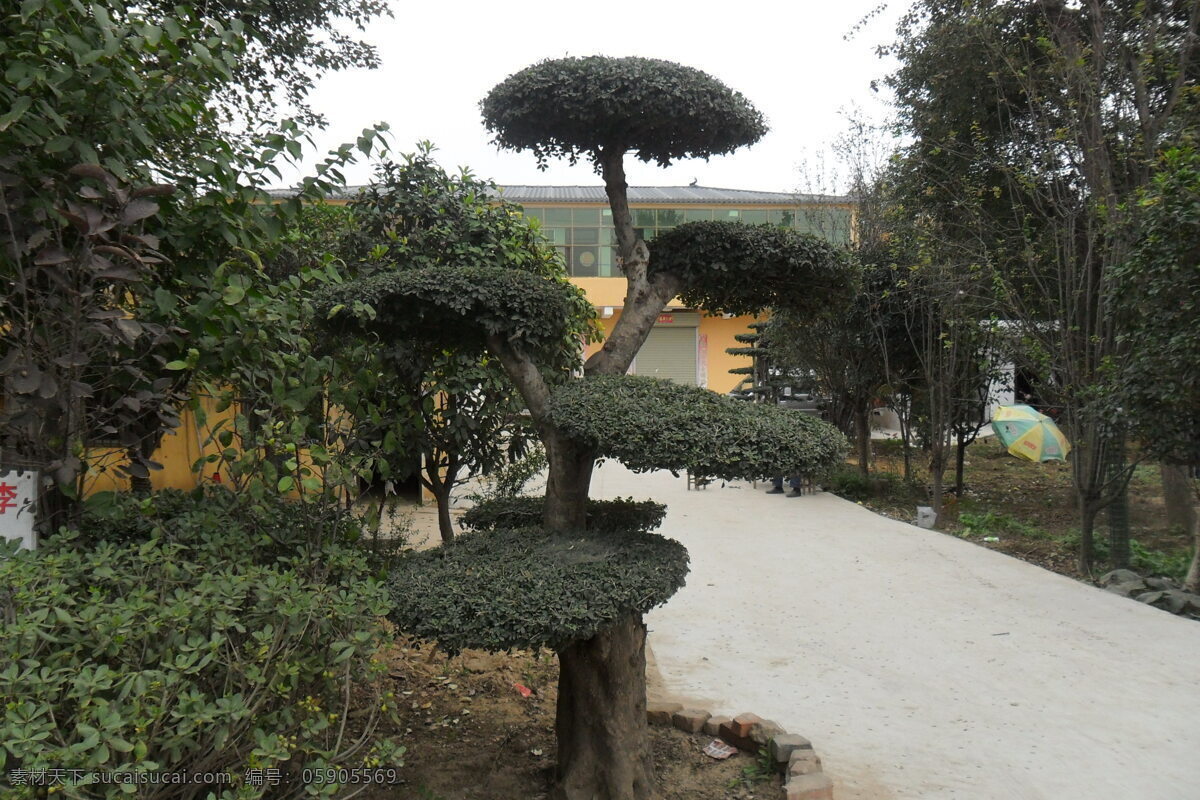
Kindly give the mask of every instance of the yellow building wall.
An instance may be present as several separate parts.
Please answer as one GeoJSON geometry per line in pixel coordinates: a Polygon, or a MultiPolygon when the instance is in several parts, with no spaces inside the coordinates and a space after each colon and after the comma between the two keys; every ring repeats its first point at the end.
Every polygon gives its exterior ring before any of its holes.
{"type": "MultiPolygon", "coordinates": [[[[729,370],[736,367],[751,366],[751,360],[745,356],[727,354],[726,349],[745,346],[735,340],[734,335],[753,332],[747,326],[758,317],[740,316],[727,319],[720,315],[703,314],[698,329],[698,346],[704,353],[704,362],[707,380],[707,388],[723,394],[734,388],[745,376],[729,374],[729,370]]],[[[612,317],[601,317],[600,321],[606,339],[610,335],[621,315],[620,308],[614,308],[612,317]]],[[[594,343],[585,348],[585,359],[598,349],[603,343],[594,343]]],[[[578,284],[585,280],[619,281],[623,284],[625,279],[571,279],[578,284]]]]}
{"type": "Polygon", "coordinates": [[[707,354],[708,388],[722,394],[729,392],[746,376],[729,374],[729,370],[736,367],[748,367],[752,365],[750,357],[739,355],[731,355],[725,352],[727,348],[747,346],[734,340],[735,335],[740,334],[753,333],[747,326],[759,318],[750,316],[740,316],[726,319],[719,315],[704,315],[701,320],[699,331],[701,336],[707,336],[707,354]]]}
{"type": "MultiPolygon", "coordinates": [[[[187,490],[195,487],[203,480],[212,482],[219,471],[219,464],[205,464],[199,473],[193,471],[192,466],[198,460],[211,454],[219,454],[221,448],[215,441],[203,444],[209,437],[209,426],[232,423],[233,407],[217,413],[216,401],[211,398],[201,398],[200,402],[207,416],[207,429],[201,429],[194,413],[189,409],[180,414],[181,427],[165,435],[151,459],[163,465],[163,469],[150,471],[151,485],[156,489],[170,488],[187,490]]],[[[84,492],[88,495],[104,491],[123,491],[129,489],[129,479],[114,472],[116,468],[127,462],[123,451],[119,448],[91,448],[87,456],[88,470],[84,480],[84,492]]],[[[220,480],[226,483],[228,476],[221,473],[220,480]]]]}

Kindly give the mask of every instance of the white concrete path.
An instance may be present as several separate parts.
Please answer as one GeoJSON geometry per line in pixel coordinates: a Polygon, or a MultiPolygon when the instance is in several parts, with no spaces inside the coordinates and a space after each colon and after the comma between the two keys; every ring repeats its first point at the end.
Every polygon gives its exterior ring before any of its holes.
{"type": "Polygon", "coordinates": [[[687,585],[667,605],[648,614],[650,644],[667,695],[699,702],[717,714],[757,713],[812,739],[835,783],[837,800],[902,798],[984,800],[1196,800],[1200,795],[1200,626],[944,534],[889,520],[832,495],[771,496],[745,482],[687,492],[684,478],[662,473],[636,475],[611,462],[597,470],[592,496],[653,498],[671,507],[662,532],[686,544],[693,560],[687,585]]]}

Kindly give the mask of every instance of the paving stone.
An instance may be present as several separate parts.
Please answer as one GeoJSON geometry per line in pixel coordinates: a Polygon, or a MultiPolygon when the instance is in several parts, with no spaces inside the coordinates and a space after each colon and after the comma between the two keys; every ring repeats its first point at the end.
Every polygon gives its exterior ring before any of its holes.
{"type": "Polygon", "coordinates": [[[798,749],[791,752],[787,765],[787,773],[789,777],[818,773],[822,771],[822,763],[820,758],[812,749],[798,749]]]}
{"type": "Polygon", "coordinates": [[[812,744],[807,738],[799,735],[784,733],[773,737],[768,744],[770,754],[780,771],[784,771],[789,763],[792,753],[802,749],[812,753],[812,744]]]}
{"type": "Polygon", "coordinates": [[[649,725],[670,726],[672,723],[672,714],[683,709],[682,704],[678,703],[656,702],[647,702],[647,718],[649,725]]]}
{"type": "Polygon", "coordinates": [[[672,716],[672,724],[678,729],[688,733],[697,733],[705,728],[705,723],[709,720],[711,716],[707,711],[695,709],[684,709],[674,712],[672,716]]]}
{"type": "Polygon", "coordinates": [[[832,781],[823,773],[814,773],[790,777],[785,787],[785,800],[833,800],[833,788],[832,781]]]}
{"type": "Polygon", "coordinates": [[[703,724],[703,730],[705,734],[716,737],[720,735],[720,727],[731,722],[731,718],[727,716],[715,716],[710,718],[703,724]]]}

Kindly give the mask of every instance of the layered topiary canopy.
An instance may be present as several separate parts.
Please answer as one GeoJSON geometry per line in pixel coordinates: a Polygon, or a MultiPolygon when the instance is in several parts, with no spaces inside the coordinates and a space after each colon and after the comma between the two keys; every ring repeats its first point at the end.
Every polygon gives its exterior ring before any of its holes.
{"type": "Polygon", "coordinates": [[[841,463],[846,453],[846,438],[833,426],[802,412],[732,399],[698,387],[689,387],[650,377],[601,375],[573,381],[554,389],[550,407],[551,419],[564,433],[596,450],[598,456],[615,458],[636,471],[667,469],[726,479],[763,479],[778,475],[815,474],[841,463]]]}
{"type": "Polygon", "coordinates": [[[471,352],[483,350],[488,336],[494,335],[529,352],[539,354],[549,362],[561,365],[564,360],[577,360],[577,353],[568,358],[563,346],[571,320],[595,316],[582,291],[565,281],[550,280],[533,273],[500,267],[475,266],[457,267],[448,266],[379,273],[323,291],[317,302],[317,311],[328,327],[337,332],[371,331],[386,337],[432,343],[438,347],[471,352]]]}
{"type": "Polygon", "coordinates": [[[547,646],[556,650],[591,637],[631,613],[643,613],[665,602],[683,585],[688,569],[687,550],[678,542],[653,534],[624,531],[549,534],[537,528],[463,534],[437,549],[410,556],[392,573],[390,587],[395,606],[390,618],[400,629],[435,640],[451,654],[470,647],[494,651],[547,646]]]}
{"type": "Polygon", "coordinates": [[[500,148],[532,151],[542,166],[551,157],[567,157],[573,164],[582,155],[595,158],[599,147],[633,152],[640,160],[666,166],[676,159],[724,154],[759,140],[767,130],[762,116],[744,97],[702,71],[667,61],[647,58],[590,56],[545,60],[516,73],[492,89],[481,105],[485,125],[500,148]]]}
{"type": "Polygon", "coordinates": [[[752,225],[723,221],[704,221],[684,224],[658,234],[653,241],[649,272],[675,274],[683,283],[678,295],[690,307],[742,315],[756,314],[768,307],[785,308],[796,313],[816,313],[850,298],[855,287],[854,271],[846,251],[818,237],[767,224],[752,225]]]}
{"type": "MultiPolygon", "coordinates": [[[[616,531],[647,532],[657,529],[665,519],[666,505],[649,500],[636,501],[631,498],[619,498],[612,500],[587,499],[586,528],[592,532],[616,531]]],[[[460,519],[463,526],[479,531],[540,526],[544,513],[545,497],[499,497],[480,503],[465,512],[460,519]]]]}

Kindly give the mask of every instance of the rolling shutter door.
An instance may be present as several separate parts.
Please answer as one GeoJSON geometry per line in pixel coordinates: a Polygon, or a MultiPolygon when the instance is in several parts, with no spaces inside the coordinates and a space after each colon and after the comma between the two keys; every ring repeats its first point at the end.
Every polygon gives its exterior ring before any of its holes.
{"type": "Polygon", "coordinates": [[[634,374],[668,379],[685,385],[696,385],[697,368],[696,327],[673,327],[655,326],[637,355],[634,366],[634,374]]]}

